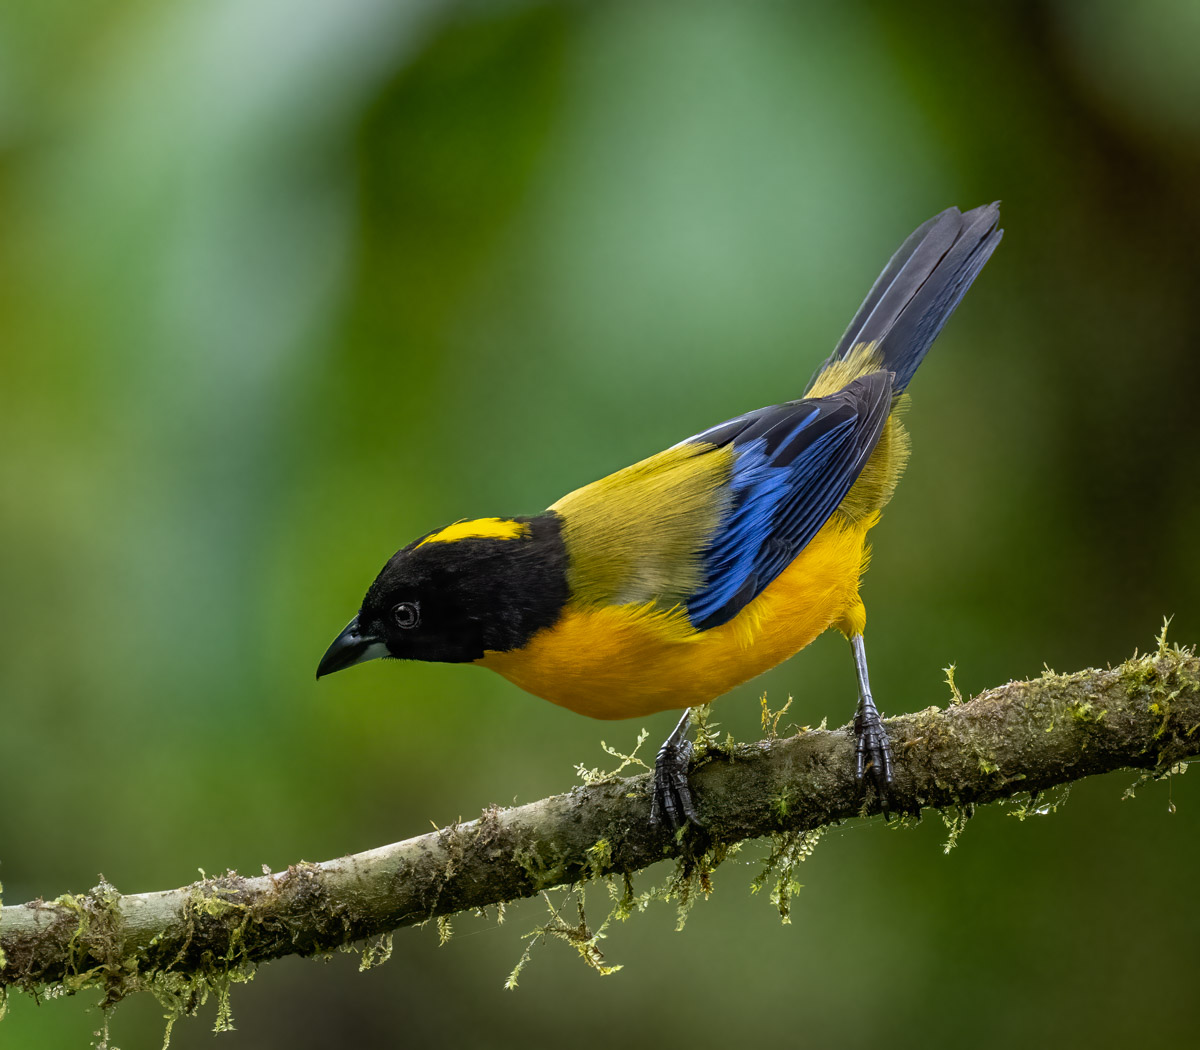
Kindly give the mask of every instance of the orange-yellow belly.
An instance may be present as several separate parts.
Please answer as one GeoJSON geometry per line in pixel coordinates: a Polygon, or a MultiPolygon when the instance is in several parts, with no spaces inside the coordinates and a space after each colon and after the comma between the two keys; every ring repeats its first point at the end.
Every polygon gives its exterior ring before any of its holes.
{"type": "Polygon", "coordinates": [[[861,632],[865,615],[858,593],[859,578],[866,564],[865,535],[873,520],[856,524],[836,514],[788,568],[728,624],[696,633],[682,609],[663,610],[654,605],[569,606],[556,626],[540,631],[521,651],[488,653],[476,663],[496,671],[530,693],[588,716],[605,719],[625,718],[705,703],[786,659],[833,625],[849,634],[861,632]]]}

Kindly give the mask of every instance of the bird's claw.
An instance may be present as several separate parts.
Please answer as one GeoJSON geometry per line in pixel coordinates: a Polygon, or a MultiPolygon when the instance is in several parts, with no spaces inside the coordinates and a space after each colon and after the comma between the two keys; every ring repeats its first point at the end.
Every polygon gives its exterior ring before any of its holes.
{"type": "Polygon", "coordinates": [[[656,758],[653,781],[653,796],[650,820],[652,825],[660,826],[664,825],[675,832],[686,823],[703,826],[694,808],[687,775],[693,746],[691,741],[685,739],[678,742],[669,741],[662,746],[656,758]]]}
{"type": "Polygon", "coordinates": [[[858,711],[855,718],[854,729],[856,740],[856,777],[859,782],[864,780],[868,768],[877,791],[882,798],[893,779],[892,758],[889,738],[877,711],[873,708],[858,711]]]}

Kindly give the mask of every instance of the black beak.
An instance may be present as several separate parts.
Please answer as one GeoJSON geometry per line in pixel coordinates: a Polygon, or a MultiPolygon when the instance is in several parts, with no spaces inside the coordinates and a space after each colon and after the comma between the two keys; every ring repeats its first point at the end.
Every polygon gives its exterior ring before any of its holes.
{"type": "Polygon", "coordinates": [[[357,615],[337,637],[329,647],[320,661],[316,674],[317,679],[359,663],[387,655],[386,647],[383,642],[374,636],[361,634],[357,615]]]}

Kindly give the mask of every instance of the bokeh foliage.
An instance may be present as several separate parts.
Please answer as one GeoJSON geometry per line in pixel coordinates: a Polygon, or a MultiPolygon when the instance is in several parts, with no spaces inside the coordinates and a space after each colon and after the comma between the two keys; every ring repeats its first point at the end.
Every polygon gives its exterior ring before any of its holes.
{"type": "MultiPolygon", "coordinates": [[[[629,748],[640,724],[590,724],[472,668],[370,665],[313,685],[314,664],[390,551],[431,526],[468,515],[535,512],[567,490],[738,412],[797,395],[899,239],[935,210],[1002,198],[1007,238],[914,383],[912,466],[880,530],[865,591],[875,689],[886,712],[946,702],[941,667],[954,660],[963,689],[1124,658],[1172,612],[1177,640],[1200,639],[1196,277],[1200,270],[1200,22],[1191,3],[477,3],[261,0],[9,2],[0,6],[0,690],[0,872],[9,901],[88,887],[102,874],[126,892],[174,886],[207,872],[339,855],[570,786],[575,762],[600,763],[599,739],[629,748]]],[[[462,923],[444,948],[432,930],[400,934],[391,962],[360,976],[349,959],[272,964],[235,997],[230,1047],[370,1045],[439,1039],[454,1045],[722,1045],[733,1038],[816,1046],[1007,1046],[1015,1041],[1113,1046],[1192,1033],[1197,921],[1185,890],[1197,865],[1197,787],[1184,776],[1119,801],[1130,775],[1082,785],[1055,815],[1020,822],[983,812],[946,857],[939,821],[896,833],[875,822],[828,833],[808,863],[788,928],[748,888],[756,867],[730,861],[682,935],[667,908],[610,928],[605,950],[624,970],[601,981],[560,944],[535,954],[515,995],[500,988],[542,906],[462,923]]],[[[843,643],[831,637],[715,708],[737,737],[755,735],[762,687],[802,724],[849,717],[854,681],[843,643]]],[[[19,1002],[0,1026],[4,1046],[79,1047],[100,1021],[86,1002],[19,1002]]],[[[153,1045],[162,1024],[149,1001],[125,1004],[114,1018],[120,1046],[153,1045]]],[[[204,1020],[177,1027],[173,1046],[210,1045],[204,1020]]]]}

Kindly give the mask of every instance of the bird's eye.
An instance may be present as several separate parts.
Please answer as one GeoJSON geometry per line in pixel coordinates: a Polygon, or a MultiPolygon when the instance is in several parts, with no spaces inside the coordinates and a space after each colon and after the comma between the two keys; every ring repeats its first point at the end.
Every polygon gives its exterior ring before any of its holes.
{"type": "Polygon", "coordinates": [[[397,626],[403,629],[410,629],[416,627],[420,622],[420,608],[418,603],[410,602],[402,602],[393,607],[392,613],[393,619],[397,626]]]}

